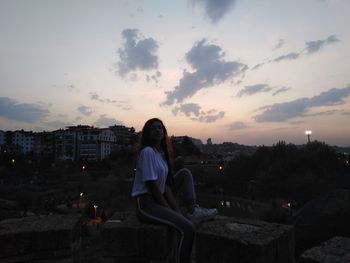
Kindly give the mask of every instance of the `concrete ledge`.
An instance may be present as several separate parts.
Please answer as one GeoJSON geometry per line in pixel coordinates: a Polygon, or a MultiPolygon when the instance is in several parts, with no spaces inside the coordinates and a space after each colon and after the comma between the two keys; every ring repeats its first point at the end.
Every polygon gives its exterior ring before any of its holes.
{"type": "Polygon", "coordinates": [[[235,262],[246,263],[295,263],[294,252],[294,231],[292,226],[245,219],[235,218],[231,217],[217,216],[215,220],[202,223],[197,232],[196,243],[196,263],[210,263],[214,262],[219,263],[235,262]]]}
{"type": "Polygon", "coordinates": [[[146,260],[160,260],[163,262],[170,262],[171,256],[175,253],[174,249],[176,246],[176,231],[165,225],[148,224],[139,222],[139,221],[134,213],[123,214],[119,213],[115,213],[102,227],[102,237],[104,250],[103,253],[103,258],[111,260],[114,258],[114,262],[149,262],[146,260]]]}
{"type": "Polygon", "coordinates": [[[350,262],[350,238],[341,237],[337,236],[323,243],[321,246],[315,247],[305,251],[301,256],[298,262],[301,263],[337,263],[350,262]]]}
{"type": "Polygon", "coordinates": [[[79,260],[81,240],[80,229],[80,215],[51,215],[49,216],[40,216],[11,219],[0,221],[0,262],[29,262],[43,260],[57,260],[67,258],[72,259],[72,262],[79,260]]]}

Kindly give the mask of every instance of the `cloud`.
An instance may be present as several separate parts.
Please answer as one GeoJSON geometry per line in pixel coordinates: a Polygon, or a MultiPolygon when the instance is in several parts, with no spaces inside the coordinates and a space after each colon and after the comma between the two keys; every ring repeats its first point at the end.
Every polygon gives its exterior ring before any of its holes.
{"type": "Polygon", "coordinates": [[[272,95],[275,96],[278,94],[285,92],[291,89],[287,87],[282,86],[284,87],[282,87],[275,91],[272,95]]]}
{"type": "Polygon", "coordinates": [[[146,70],[146,71],[158,69],[158,58],[156,54],[158,47],[158,43],[152,38],[141,38],[139,30],[135,29],[126,29],[122,31],[122,36],[124,40],[123,47],[118,49],[118,52],[120,60],[117,64],[117,71],[119,75],[124,78],[128,73],[139,70],[146,70]]]}
{"type": "MultiPolygon", "coordinates": [[[[306,42],[306,46],[304,50],[306,50],[306,53],[309,55],[318,52],[324,45],[335,43],[341,41],[335,36],[337,35],[332,35],[330,36],[324,40],[318,40],[314,41],[306,42]]],[[[294,60],[300,57],[301,53],[291,52],[289,54],[280,56],[274,59],[273,62],[278,62],[282,60],[294,60]]]]}
{"type": "Polygon", "coordinates": [[[332,35],[327,38],[328,39],[323,40],[319,40],[315,41],[306,42],[306,50],[307,54],[312,54],[318,51],[324,46],[328,44],[330,44],[335,43],[341,41],[335,36],[337,35],[332,35]]]}
{"type": "Polygon", "coordinates": [[[100,115],[99,119],[96,120],[95,125],[98,127],[107,127],[115,125],[123,125],[123,122],[117,120],[113,118],[110,118],[106,117],[106,114],[102,114],[104,115],[100,115]]]}
{"type": "Polygon", "coordinates": [[[40,105],[28,103],[20,103],[13,99],[6,97],[0,97],[0,116],[9,120],[13,120],[20,121],[28,123],[31,123],[39,121],[43,119],[49,115],[49,111],[45,108],[40,105]]]}
{"type": "Polygon", "coordinates": [[[306,116],[308,110],[314,107],[336,105],[344,103],[344,99],[350,95],[350,86],[343,88],[334,88],[320,94],[311,98],[301,98],[288,102],[282,103],[278,103],[260,108],[263,112],[254,117],[257,122],[281,122],[295,117],[306,116]]]}
{"type": "Polygon", "coordinates": [[[255,66],[253,66],[251,70],[255,70],[263,66],[265,63],[260,63],[256,64],[255,66]]]}
{"type": "Polygon", "coordinates": [[[272,90],[272,88],[268,86],[270,85],[264,84],[254,84],[256,85],[247,86],[238,92],[237,96],[240,97],[244,96],[245,95],[249,96],[254,94],[264,92],[268,92],[272,90]]]}
{"type": "Polygon", "coordinates": [[[294,117],[303,115],[306,110],[308,106],[309,99],[305,98],[301,98],[290,102],[282,103],[277,103],[270,106],[267,106],[265,110],[260,114],[254,117],[257,122],[280,122],[294,117]]]}
{"type": "Polygon", "coordinates": [[[87,106],[81,105],[83,106],[79,106],[77,109],[77,111],[86,116],[89,116],[93,113],[93,109],[87,106]]]}
{"type": "Polygon", "coordinates": [[[274,59],[273,58],[273,62],[279,62],[283,60],[294,60],[298,58],[299,58],[299,56],[300,54],[295,52],[291,52],[285,55],[282,55],[274,59]]]}
{"type": "Polygon", "coordinates": [[[221,119],[225,116],[225,112],[224,111],[210,110],[206,112],[202,112],[200,116],[196,119],[200,122],[212,123],[217,121],[217,120],[221,119]]]}
{"type": "Polygon", "coordinates": [[[224,15],[230,11],[233,6],[235,2],[235,0],[199,0],[201,1],[196,0],[192,0],[193,2],[194,3],[199,2],[203,4],[205,9],[206,14],[210,19],[212,23],[216,23],[221,19],[222,19],[224,15]]]}
{"type": "MultiPolygon", "coordinates": [[[[306,42],[306,47],[300,52],[290,52],[287,54],[282,55],[263,63],[259,63],[252,67],[251,70],[255,70],[263,66],[263,65],[275,62],[279,62],[285,60],[295,60],[299,58],[303,55],[303,51],[306,51],[307,56],[317,52],[324,46],[330,44],[335,43],[341,41],[335,36],[337,35],[330,35],[329,37],[324,40],[319,40],[306,42]]],[[[280,39],[278,43],[276,45],[274,49],[275,50],[283,46],[285,42],[284,41],[283,39],[280,39]]]]}
{"type": "Polygon", "coordinates": [[[90,95],[90,99],[93,100],[98,101],[102,103],[117,103],[126,102],[124,101],[116,100],[112,100],[108,98],[106,99],[104,99],[100,98],[100,97],[97,93],[93,92],[90,92],[89,95],[90,95]]]}
{"type": "Polygon", "coordinates": [[[210,123],[214,122],[224,117],[225,113],[225,112],[212,109],[208,111],[203,111],[200,105],[199,105],[195,103],[185,103],[175,107],[172,111],[175,116],[180,113],[186,114],[184,115],[194,121],[196,121],[210,123]]]}
{"type": "Polygon", "coordinates": [[[192,114],[198,117],[200,113],[201,108],[198,104],[192,103],[188,103],[186,104],[182,104],[179,106],[175,107],[172,111],[174,115],[177,115],[178,112],[182,112],[183,113],[188,117],[192,114]]]}
{"type": "Polygon", "coordinates": [[[107,98],[102,99],[98,94],[94,92],[90,92],[89,95],[91,100],[96,101],[107,104],[113,104],[119,108],[120,108],[123,110],[129,110],[132,108],[128,103],[126,100],[114,100],[107,98]]]}
{"type": "Polygon", "coordinates": [[[248,127],[245,123],[238,121],[236,122],[234,122],[229,125],[229,129],[232,130],[238,130],[248,128],[248,127]]]}
{"type": "Polygon", "coordinates": [[[325,92],[322,92],[321,94],[310,99],[310,104],[313,106],[326,106],[339,104],[343,104],[344,102],[343,98],[347,97],[350,93],[350,86],[341,89],[337,88],[333,88],[325,92]]]}
{"type": "Polygon", "coordinates": [[[248,96],[250,96],[258,93],[274,91],[272,94],[274,96],[280,93],[288,91],[290,88],[285,87],[281,87],[279,88],[270,86],[267,84],[256,84],[254,85],[246,86],[238,92],[237,97],[248,96]]]}
{"type": "Polygon", "coordinates": [[[154,75],[146,75],[146,81],[149,82],[152,80],[157,84],[158,84],[159,80],[159,79],[161,76],[162,75],[160,71],[156,71],[154,75]]]}
{"type": "Polygon", "coordinates": [[[189,52],[185,56],[187,62],[190,64],[194,71],[190,72],[184,71],[182,77],[179,81],[178,86],[174,87],[174,90],[166,92],[166,100],[162,105],[170,105],[181,102],[186,98],[191,97],[200,90],[204,88],[209,88],[213,86],[218,85],[231,78],[244,72],[247,68],[247,66],[239,62],[233,61],[226,62],[224,59],[225,54],[219,46],[211,44],[207,44],[205,38],[202,41],[196,42],[189,52]]]}
{"type": "Polygon", "coordinates": [[[274,46],[273,50],[276,50],[282,47],[282,45],[283,47],[285,43],[286,43],[284,39],[279,39],[278,43],[274,46]]]}

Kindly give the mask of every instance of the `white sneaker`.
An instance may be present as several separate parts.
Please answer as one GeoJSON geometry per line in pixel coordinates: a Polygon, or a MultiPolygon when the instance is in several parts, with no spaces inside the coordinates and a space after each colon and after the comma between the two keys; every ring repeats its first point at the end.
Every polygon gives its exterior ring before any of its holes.
{"type": "Polygon", "coordinates": [[[212,209],[202,208],[198,206],[195,206],[193,213],[188,215],[190,219],[194,224],[198,224],[203,221],[206,221],[212,219],[218,214],[218,210],[215,208],[212,209]]]}

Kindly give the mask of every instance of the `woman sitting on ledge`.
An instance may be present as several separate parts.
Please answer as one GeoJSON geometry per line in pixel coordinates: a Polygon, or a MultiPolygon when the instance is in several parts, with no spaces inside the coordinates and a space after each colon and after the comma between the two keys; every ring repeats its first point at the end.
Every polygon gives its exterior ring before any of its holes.
{"type": "Polygon", "coordinates": [[[184,263],[190,261],[191,252],[195,231],[195,224],[214,217],[217,213],[217,209],[208,209],[200,208],[196,203],[196,196],[194,191],[193,178],[191,172],[186,169],[181,169],[173,176],[171,163],[171,146],[167,131],[163,123],[160,119],[154,118],[147,121],[143,128],[137,162],[135,178],[132,190],[132,196],[136,198],[137,208],[137,216],[142,221],[169,225],[177,230],[180,236],[178,247],[178,258],[176,262],[184,263]],[[186,211],[183,215],[176,201],[172,188],[177,192],[181,192],[183,203],[186,211]]]}

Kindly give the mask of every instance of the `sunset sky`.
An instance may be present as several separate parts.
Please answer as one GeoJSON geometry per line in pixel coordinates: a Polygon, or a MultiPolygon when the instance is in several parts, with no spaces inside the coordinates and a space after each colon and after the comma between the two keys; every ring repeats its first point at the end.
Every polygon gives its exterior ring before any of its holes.
{"type": "Polygon", "coordinates": [[[350,0],[344,0],[178,0],[174,1],[138,0],[0,0],[0,130],[17,130],[50,131],[72,125],[84,124],[105,127],[116,124],[132,126],[140,130],[147,118],[160,117],[167,126],[170,135],[186,135],[200,139],[205,143],[210,136],[214,144],[229,141],[250,145],[271,145],[281,140],[297,144],[306,143],[305,130],[312,130],[311,139],[325,142],[331,145],[350,146],[350,0]]]}

